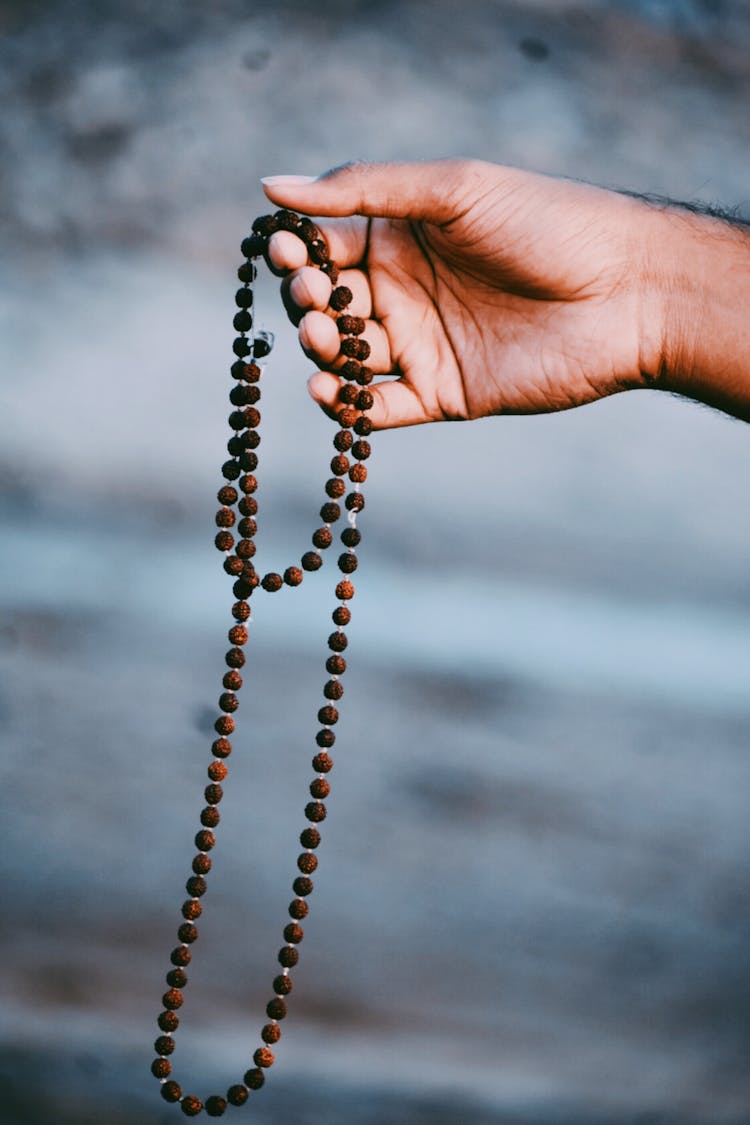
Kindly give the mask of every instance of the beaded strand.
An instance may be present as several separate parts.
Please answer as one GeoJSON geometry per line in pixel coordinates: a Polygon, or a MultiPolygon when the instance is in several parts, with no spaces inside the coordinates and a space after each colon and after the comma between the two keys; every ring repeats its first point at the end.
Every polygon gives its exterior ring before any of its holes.
{"type": "Polygon", "coordinates": [[[286,999],[293,987],[291,971],[299,962],[299,946],[305,934],[300,923],[306,916],[318,860],[315,852],[321,840],[318,826],[325,818],[335,732],[346,664],[347,637],[344,628],[351,622],[350,602],[356,592],[351,577],[358,565],[356,550],[362,538],[356,520],[366,503],[360,487],[366,480],[372,425],[366,414],[373,404],[371,371],[363,364],[371,350],[363,336],[365,321],[345,313],[353,297],[347,286],[337,286],[339,272],[315,223],[286,209],[254,220],[251,234],[241,244],[245,260],[237,271],[242,285],[235,294],[233,379],[229,424],[233,432],[226,446],[231,458],[222,465],[223,483],[218,492],[215,545],[224,555],[223,569],[234,578],[228,650],[213,744],[196,847],[177,934],[179,943],[172,951],[158,1023],[160,1034],[153,1044],[157,1055],[150,1067],[167,1102],[178,1103],[185,1116],[222,1116],[229,1105],[240,1106],[265,1083],[265,1072],[275,1061],[271,1047],[281,1039],[280,1021],[287,1015],[286,999]],[[301,833],[296,875],[278,960],[281,970],[272,983],[273,996],[266,1006],[268,1021],[260,1030],[261,1045],[253,1052],[253,1066],[222,1096],[214,1093],[204,1101],[183,1091],[171,1076],[173,1052],[192,946],[198,936],[197,920],[201,916],[217,826],[233,731],[252,614],[249,600],[258,586],[270,593],[301,585],[306,572],[318,571],[324,562],[321,553],[333,544],[333,527],[340,519],[343,496],[348,525],[340,534],[343,551],[336,560],[341,576],[335,587],[334,630],[328,638],[327,674],[312,765],[314,776],[304,814],[308,823],[301,833]],[[254,260],[266,253],[270,236],[278,230],[292,231],[306,244],[309,261],[330,277],[333,287],[328,307],[335,312],[343,362],[338,373],[343,377],[330,477],[325,484],[326,499],[319,511],[321,524],[312,535],[313,550],[304,551],[298,565],[289,565],[282,573],[271,571],[259,576],[254,565],[258,504],[256,500],[262,364],[274,345],[272,334],[254,330],[253,283],[258,275],[254,260]],[[353,487],[347,492],[346,476],[353,487]]]}

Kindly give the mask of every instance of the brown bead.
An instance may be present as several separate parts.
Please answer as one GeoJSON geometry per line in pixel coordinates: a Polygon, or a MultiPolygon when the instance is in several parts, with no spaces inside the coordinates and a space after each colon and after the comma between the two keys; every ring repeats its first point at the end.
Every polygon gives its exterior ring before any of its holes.
{"type": "Polygon", "coordinates": [[[299,215],[295,212],[288,209],[281,209],[276,211],[273,217],[276,221],[277,225],[277,229],[295,232],[299,223],[299,215]]]}
{"type": "Polygon", "coordinates": [[[283,580],[280,574],[273,572],[269,572],[262,578],[261,583],[262,587],[267,591],[271,592],[275,592],[281,589],[283,585],[283,580]]]}
{"type": "Polygon", "coordinates": [[[356,420],[357,414],[355,410],[348,406],[338,412],[337,418],[341,428],[350,428],[356,420]]]}
{"type": "Polygon", "coordinates": [[[229,485],[224,485],[219,490],[217,494],[218,501],[223,505],[232,505],[236,503],[238,498],[238,494],[236,489],[229,485]]]}
{"type": "Polygon", "coordinates": [[[237,624],[229,629],[228,634],[228,639],[232,645],[243,645],[247,643],[249,635],[247,628],[241,624],[237,624]]]}
{"type": "Polygon", "coordinates": [[[306,876],[300,876],[295,879],[293,883],[293,889],[296,895],[303,898],[312,893],[314,885],[312,880],[306,876]]]}
{"type": "Polygon", "coordinates": [[[278,995],[287,995],[292,991],[293,983],[290,976],[282,974],[277,976],[273,982],[273,990],[278,995]]]}
{"type": "Polygon", "coordinates": [[[256,515],[258,510],[258,502],[254,497],[246,495],[239,502],[238,509],[243,516],[251,517],[256,515]]]}
{"type": "Polygon", "coordinates": [[[244,1081],[249,1088],[253,1090],[261,1089],[265,1081],[265,1077],[262,1071],[258,1068],[251,1068],[244,1074],[244,1081]]]}
{"type": "Polygon", "coordinates": [[[219,810],[212,805],[210,805],[203,809],[200,815],[200,821],[205,827],[214,828],[220,823],[220,815],[219,810]]]}
{"type": "Polygon", "coordinates": [[[286,569],[283,576],[284,583],[292,587],[298,586],[302,583],[304,576],[304,572],[298,567],[291,566],[286,569]]]}
{"type": "Polygon", "coordinates": [[[192,922],[186,922],[181,924],[178,930],[178,936],[180,941],[187,944],[190,944],[196,941],[198,937],[198,929],[192,922]]]}
{"type": "Polygon", "coordinates": [[[232,457],[237,457],[244,451],[244,445],[239,434],[235,433],[230,438],[227,443],[227,449],[232,457]]]}
{"type": "Polygon", "coordinates": [[[363,337],[347,337],[342,340],[340,350],[344,356],[357,360],[364,360],[368,358],[371,351],[369,343],[363,337]]]}
{"type": "Polygon", "coordinates": [[[210,764],[207,770],[208,777],[213,781],[219,782],[224,780],[227,776],[228,770],[225,764],[220,761],[215,761],[210,764]]]}
{"type": "Polygon", "coordinates": [[[242,412],[245,426],[250,429],[254,429],[258,427],[261,421],[261,415],[258,409],[253,406],[246,406],[242,412]]]}
{"type": "Polygon", "coordinates": [[[326,244],[322,239],[312,239],[308,245],[308,254],[312,262],[322,266],[328,259],[328,250],[326,244]]]}
{"type": "Polygon", "coordinates": [[[218,550],[224,552],[231,550],[235,542],[234,537],[229,531],[219,531],[215,537],[214,542],[218,550]]]}
{"type": "Polygon", "coordinates": [[[278,955],[278,960],[283,967],[292,968],[298,964],[299,958],[299,951],[293,946],[288,945],[281,948],[278,955]]]}
{"type": "Polygon", "coordinates": [[[365,322],[363,318],[349,315],[344,315],[337,318],[336,324],[340,333],[346,335],[360,335],[365,329],[365,322]]]}
{"type": "Polygon", "coordinates": [[[252,230],[254,234],[260,235],[265,238],[270,237],[278,228],[278,222],[275,215],[268,214],[256,218],[252,224],[252,230]]]}
{"type": "MultiPolygon", "coordinates": [[[[215,834],[210,830],[206,829],[201,829],[196,835],[194,839],[195,846],[202,852],[206,852],[212,850],[216,842],[215,834]]],[[[186,940],[182,938],[180,940],[186,940]]]]}
{"type": "Polygon", "coordinates": [[[239,558],[243,560],[249,559],[255,556],[256,552],[256,547],[252,539],[243,538],[238,543],[236,549],[236,553],[239,558]]]}
{"type": "Polygon", "coordinates": [[[335,741],[335,733],[327,728],[325,728],[317,732],[316,739],[316,743],[322,747],[331,747],[335,741]]]}
{"type": "MultiPolygon", "coordinates": [[[[356,379],[361,370],[361,366],[359,362],[350,358],[344,361],[338,369],[338,373],[345,379],[350,380],[356,379]]],[[[356,388],[352,388],[352,394],[349,401],[354,402],[358,393],[356,388]]]]}
{"type": "Polygon", "coordinates": [[[360,493],[356,492],[352,492],[347,495],[345,502],[346,510],[358,512],[363,510],[365,506],[365,497],[360,493]]]}
{"type": "Polygon", "coordinates": [[[341,554],[337,561],[338,568],[344,573],[353,573],[357,568],[358,564],[358,560],[356,555],[349,551],[341,554]]]}
{"type": "Polygon", "coordinates": [[[228,757],[231,753],[232,749],[231,742],[225,738],[219,738],[213,742],[211,748],[212,752],[216,757],[223,758],[228,757]]]}
{"type": "Polygon", "coordinates": [[[231,734],[235,728],[235,723],[231,716],[226,715],[222,715],[214,722],[214,728],[218,734],[223,735],[231,734]]]}
{"type": "Polygon", "coordinates": [[[239,599],[244,599],[248,598],[259,584],[259,579],[257,575],[250,575],[244,574],[232,585],[232,590],[235,597],[239,599]]]}
{"type": "Polygon", "coordinates": [[[159,1028],[166,1032],[173,1032],[179,1027],[179,1019],[175,1013],[171,1010],[167,1010],[159,1014],[157,1021],[159,1028]]]}
{"type": "Polygon", "coordinates": [[[349,527],[343,530],[340,537],[343,544],[348,547],[357,547],[361,541],[361,532],[356,528],[349,527]]]}
{"type": "Polygon", "coordinates": [[[183,967],[176,967],[167,972],[166,977],[166,983],[172,988],[182,989],[187,985],[188,979],[187,975],[183,967]]]}
{"type": "Polygon", "coordinates": [[[230,1087],[227,1092],[227,1101],[231,1104],[238,1107],[244,1105],[248,1098],[248,1089],[243,1085],[237,1084],[230,1087]]]}
{"type": "MultiPolygon", "coordinates": [[[[343,496],[346,490],[346,483],[339,477],[333,477],[326,482],[325,487],[326,494],[334,500],[343,496]]],[[[342,433],[347,433],[350,431],[339,431],[342,433]]]]}
{"type": "Polygon", "coordinates": [[[250,283],[255,280],[257,273],[256,267],[249,261],[242,263],[237,272],[239,280],[248,283],[250,283]]]}
{"type": "Polygon", "coordinates": [[[237,380],[245,380],[251,382],[256,382],[260,375],[260,370],[255,363],[248,363],[243,360],[238,359],[231,366],[230,371],[233,377],[237,380]]]}
{"type": "Polygon", "coordinates": [[[326,725],[333,725],[338,722],[339,715],[337,709],[331,704],[327,704],[319,709],[317,716],[320,723],[326,725]]]}
{"type": "Polygon", "coordinates": [[[287,924],[283,932],[284,940],[290,943],[298,944],[303,940],[304,932],[297,922],[293,922],[287,924]]]}
{"type": "MultiPolygon", "coordinates": [[[[358,392],[356,388],[350,384],[346,384],[340,388],[338,394],[338,401],[348,406],[352,405],[356,400],[358,392]]],[[[343,433],[347,431],[339,431],[343,433]]]]}
{"type": "Polygon", "coordinates": [[[319,832],[314,826],[310,826],[302,831],[300,835],[300,843],[304,848],[313,850],[319,846],[321,837],[319,832]]]}
{"type": "Polygon", "coordinates": [[[208,805],[215,805],[219,803],[223,796],[223,790],[221,785],[217,783],[214,783],[207,786],[204,791],[205,798],[208,805]]]}
{"type": "Polygon", "coordinates": [[[261,1037],[264,1042],[268,1044],[275,1044],[281,1039],[281,1030],[277,1023],[272,1023],[264,1026],[261,1031],[261,1037]]]}
{"type": "Polygon", "coordinates": [[[228,418],[229,425],[233,430],[238,431],[244,429],[246,425],[244,414],[242,410],[236,410],[231,412],[228,418]]]}
{"type": "Polygon", "coordinates": [[[356,460],[366,460],[371,455],[371,447],[369,442],[364,439],[360,439],[352,445],[352,453],[356,460]]]}
{"type": "Polygon", "coordinates": [[[184,918],[192,922],[202,915],[202,905],[198,902],[192,899],[188,899],[182,904],[181,912],[184,918]]]}
{"type": "Polygon", "coordinates": [[[237,461],[233,460],[227,460],[222,466],[222,476],[228,480],[236,480],[240,475],[241,470],[237,461]]]}
{"type": "Polygon", "coordinates": [[[328,647],[335,652],[342,652],[347,648],[348,642],[346,634],[339,630],[329,635],[328,642],[328,647]]]}
{"type": "Polygon", "coordinates": [[[201,1113],[203,1107],[203,1103],[198,1097],[191,1095],[185,1095],[181,1101],[181,1109],[184,1115],[189,1116],[196,1116],[201,1113]]]}
{"type": "Polygon", "coordinates": [[[295,898],[290,904],[288,910],[291,917],[297,920],[300,920],[307,916],[309,909],[308,905],[303,899],[295,898]]]}
{"type": "Polygon", "coordinates": [[[257,489],[258,485],[257,478],[249,472],[239,478],[239,485],[243,493],[247,495],[254,493],[257,489]]]}
{"type": "Polygon", "coordinates": [[[330,794],[330,785],[325,779],[317,778],[310,785],[310,792],[313,797],[317,799],[324,799],[330,794]]]}
{"type": "Polygon", "coordinates": [[[324,527],[317,530],[312,537],[312,541],[314,546],[320,549],[326,549],[331,545],[333,538],[330,528],[324,527]]]}
{"type": "Polygon", "coordinates": [[[287,1011],[287,1007],[285,1001],[279,997],[275,997],[266,1005],[266,1014],[270,1019],[279,1020],[285,1018],[287,1011]]]}
{"type": "Polygon", "coordinates": [[[236,695],[231,692],[223,692],[219,700],[219,705],[222,711],[227,712],[232,712],[236,711],[239,705],[239,701],[236,695]]]}
{"type": "Polygon", "coordinates": [[[217,512],[215,518],[216,525],[221,528],[227,528],[231,527],[235,524],[236,518],[234,511],[228,507],[222,507],[217,512]]]}
{"type": "Polygon", "coordinates": [[[236,406],[243,406],[256,401],[257,392],[257,388],[245,384],[237,383],[230,391],[229,398],[231,403],[236,406]]]}
{"type": "Polygon", "coordinates": [[[373,428],[371,420],[361,415],[354,424],[354,429],[357,434],[366,437],[372,432],[373,428]]]}
{"type": "MultiPolygon", "coordinates": [[[[312,768],[318,773],[328,773],[333,767],[333,760],[325,751],[315,754],[312,760],[312,768]]],[[[307,870],[303,867],[299,868],[304,871],[307,870]]],[[[315,864],[317,867],[317,860],[315,864]]]]}
{"type": "MultiPolygon", "coordinates": [[[[347,667],[345,658],[338,653],[334,653],[326,660],[326,670],[332,675],[341,675],[345,672],[347,667]]],[[[335,613],[334,620],[337,624],[344,625],[349,623],[351,616],[347,608],[342,606],[335,613]]]]}
{"type": "Polygon", "coordinates": [[[241,648],[236,647],[229,650],[225,656],[225,661],[228,666],[234,668],[240,668],[244,666],[246,659],[245,655],[241,648]]]}
{"type": "Polygon", "coordinates": [[[303,852],[298,856],[297,865],[299,870],[308,875],[315,871],[318,865],[318,861],[316,856],[308,852],[303,852]]]}
{"type": "Polygon", "coordinates": [[[322,802],[309,802],[305,808],[305,815],[307,819],[313,822],[318,823],[324,820],[327,814],[327,810],[322,802]]]}
{"type": "Polygon", "coordinates": [[[258,1067],[267,1068],[272,1067],[274,1060],[274,1053],[267,1047],[257,1048],[252,1058],[258,1067]]]}
{"type": "Polygon", "coordinates": [[[355,589],[354,585],[349,580],[342,580],[337,585],[335,589],[335,594],[338,599],[343,600],[351,599],[354,595],[355,589]]]}
{"type": "Polygon", "coordinates": [[[205,878],[200,875],[193,875],[186,881],[186,889],[189,894],[194,897],[200,897],[207,892],[207,884],[205,878]]]}
{"type": "Polygon", "coordinates": [[[359,410],[364,411],[371,409],[374,403],[374,395],[368,390],[364,389],[359,392],[356,402],[356,405],[359,410]]]}
{"type": "Polygon", "coordinates": [[[181,967],[182,968],[189,964],[191,959],[191,951],[184,946],[182,944],[171,951],[170,958],[171,963],[177,967],[181,967]]]}
{"type": "Polygon", "coordinates": [[[200,875],[205,875],[211,870],[212,862],[209,857],[202,853],[199,853],[193,860],[191,866],[195,874],[200,875]]]}
{"type": "Polygon", "coordinates": [[[205,1109],[208,1116],[213,1117],[220,1117],[225,1113],[228,1103],[223,1097],[216,1095],[212,1095],[205,1101],[205,1109]]]}
{"type": "Polygon", "coordinates": [[[309,572],[318,570],[322,565],[322,558],[316,552],[310,551],[302,555],[301,564],[303,569],[309,572]]]}
{"type": "Polygon", "coordinates": [[[308,244],[313,241],[317,240],[321,240],[321,234],[314,222],[307,217],[304,216],[299,218],[298,226],[296,232],[299,237],[308,244]]]}
{"type": "Polygon", "coordinates": [[[257,532],[257,521],[251,517],[245,517],[238,523],[238,530],[241,536],[245,538],[252,538],[257,532]]]}
{"type": "Polygon", "coordinates": [[[161,1096],[168,1102],[178,1102],[182,1096],[182,1091],[180,1086],[177,1082],[170,1080],[162,1085],[161,1090],[161,1096]]]}
{"type": "Polygon", "coordinates": [[[347,307],[351,302],[353,298],[353,292],[346,286],[341,286],[333,290],[329,300],[329,304],[331,308],[337,311],[341,311],[347,307]]]}
{"type": "Polygon", "coordinates": [[[361,463],[357,463],[349,470],[349,479],[354,483],[363,483],[366,481],[368,473],[366,467],[361,463]]]}
{"type": "Polygon", "coordinates": [[[350,430],[339,430],[334,437],[333,442],[335,448],[340,452],[345,452],[350,449],[354,439],[350,430]]]}
{"type": "Polygon", "coordinates": [[[157,1038],[154,1043],[154,1048],[157,1054],[161,1056],[164,1056],[172,1054],[175,1046],[173,1038],[170,1036],[162,1035],[157,1038]]]}
{"type": "Polygon", "coordinates": [[[320,518],[326,523],[332,523],[339,519],[341,514],[341,510],[339,505],[333,501],[328,501],[321,506],[320,513],[320,518]]]}
{"type": "Polygon", "coordinates": [[[242,677],[237,670],[230,670],[224,674],[222,681],[223,686],[230,690],[235,691],[240,689],[243,682],[242,677]]]}
{"type": "Polygon", "coordinates": [[[339,454],[332,459],[330,463],[330,468],[332,473],[337,476],[342,476],[347,473],[350,466],[350,461],[345,455],[339,454]]]}
{"type": "Polygon", "coordinates": [[[343,685],[337,680],[329,680],[324,686],[323,693],[325,698],[336,701],[342,697],[344,693],[343,685]]]}
{"type": "Polygon", "coordinates": [[[164,1008],[170,1010],[180,1009],[184,999],[182,992],[178,989],[169,989],[163,996],[162,1000],[164,1008]]]}
{"type": "Polygon", "coordinates": [[[171,1073],[172,1069],[171,1063],[165,1058],[160,1057],[153,1060],[151,1067],[151,1073],[156,1077],[160,1079],[165,1078],[171,1073]]]}
{"type": "MultiPolygon", "coordinates": [[[[244,566],[244,561],[235,555],[231,555],[224,560],[223,567],[226,572],[236,577],[241,574],[244,566]]],[[[232,544],[234,540],[232,536],[232,544]]]]}

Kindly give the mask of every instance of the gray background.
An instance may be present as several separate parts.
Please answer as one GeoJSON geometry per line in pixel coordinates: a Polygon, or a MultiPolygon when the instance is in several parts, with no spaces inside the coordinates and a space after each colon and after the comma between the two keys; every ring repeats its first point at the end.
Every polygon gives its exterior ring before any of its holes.
{"type": "MultiPolygon", "coordinates": [[[[720,0],[489,3],[108,3],[14,3],[0,7],[1,531],[0,727],[4,786],[0,1120],[4,1123],[169,1122],[179,1118],[148,1073],[157,1012],[197,824],[231,595],[210,540],[223,451],[237,245],[263,204],[259,175],[318,172],[345,159],[471,155],[634,189],[749,208],[750,9],[720,0]]],[[[644,391],[555,417],[511,418],[379,435],[374,443],[333,787],[305,943],[275,1068],[247,1117],[264,1123],[516,1123],[733,1125],[750,1120],[748,1076],[748,683],[750,673],[746,426],[695,405],[644,391]]],[[[320,694],[334,575],[329,566],[299,591],[260,601],[207,905],[175,1056],[176,1078],[201,1097],[239,1079],[256,1044],[288,903],[320,694]]],[[[261,566],[284,566],[308,546],[326,474],[331,427],[303,390],[308,368],[267,280],[259,293],[260,318],[279,333],[263,403],[261,566]]]]}

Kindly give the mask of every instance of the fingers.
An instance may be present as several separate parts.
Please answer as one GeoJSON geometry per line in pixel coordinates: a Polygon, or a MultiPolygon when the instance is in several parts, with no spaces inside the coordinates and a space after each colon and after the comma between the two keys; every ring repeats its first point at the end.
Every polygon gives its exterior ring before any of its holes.
{"type": "Polygon", "coordinates": [[[456,218],[458,201],[465,194],[476,195],[485,179],[496,172],[496,167],[482,162],[450,159],[420,163],[402,163],[386,164],[352,163],[333,169],[314,179],[307,177],[271,176],[261,180],[266,195],[276,204],[301,210],[309,214],[328,216],[343,216],[360,215],[421,220],[444,223],[456,218]]]}
{"type": "MultiPolygon", "coordinates": [[[[368,221],[360,217],[353,218],[333,219],[321,224],[317,224],[326,242],[330,256],[340,268],[361,265],[366,252],[368,235],[368,221]]],[[[270,237],[268,254],[271,267],[278,271],[294,270],[307,263],[307,252],[302,240],[289,231],[278,231],[270,237]]]]}
{"type": "MultiPolygon", "coordinates": [[[[392,428],[419,424],[436,419],[429,416],[420,397],[411,385],[402,379],[373,384],[368,387],[373,397],[373,405],[366,414],[375,429],[392,428]]],[[[308,390],[313,398],[329,416],[335,418],[342,407],[338,395],[343,381],[328,371],[318,371],[308,380],[308,390]]]]}
{"type": "MultiPolygon", "coordinates": [[[[338,370],[346,360],[346,356],[341,353],[341,338],[335,322],[331,317],[319,311],[310,311],[302,319],[299,326],[299,341],[306,355],[320,366],[338,370]]],[[[368,367],[376,374],[386,374],[392,372],[394,366],[387,334],[381,325],[374,320],[365,321],[365,330],[360,338],[367,341],[370,347],[370,353],[366,362],[368,367]]]]}

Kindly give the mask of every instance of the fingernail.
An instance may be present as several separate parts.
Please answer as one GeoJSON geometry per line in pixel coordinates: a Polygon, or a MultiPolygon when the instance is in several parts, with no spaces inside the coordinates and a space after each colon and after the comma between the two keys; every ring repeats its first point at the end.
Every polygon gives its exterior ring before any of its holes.
{"type": "Polygon", "coordinates": [[[261,183],[265,186],[275,187],[276,186],[284,186],[303,185],[311,183],[318,178],[314,176],[296,175],[274,175],[276,176],[261,177],[261,183]]]}

